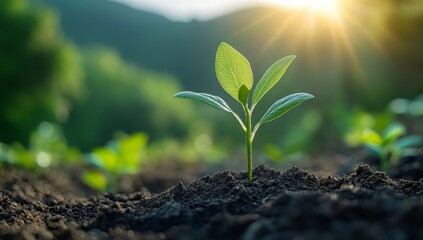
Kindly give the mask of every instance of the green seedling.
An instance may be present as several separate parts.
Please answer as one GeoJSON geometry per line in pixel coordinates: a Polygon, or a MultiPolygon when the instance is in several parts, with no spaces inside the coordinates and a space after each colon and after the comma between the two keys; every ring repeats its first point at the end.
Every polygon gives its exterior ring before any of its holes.
{"type": "Polygon", "coordinates": [[[275,102],[265,113],[252,129],[252,114],[257,104],[262,98],[281,78],[289,66],[295,58],[293,55],[282,58],[269,67],[258,83],[253,92],[251,106],[249,103],[249,99],[253,84],[253,74],[248,60],[240,53],[235,49],[226,43],[221,43],[218,48],[216,54],[215,68],[218,81],[226,92],[233,98],[241,104],[245,115],[245,123],[240,118],[229,106],[222,98],[210,94],[187,91],[180,92],[174,95],[175,97],[191,99],[199,101],[215,108],[232,114],[239,123],[246,135],[247,156],[248,170],[248,180],[252,182],[252,145],[255,135],[261,124],[269,122],[279,117],[308,99],[314,98],[313,95],[306,93],[296,93],[285,97],[275,102]]]}
{"type": "Polygon", "coordinates": [[[118,177],[125,174],[136,174],[140,169],[142,157],[142,153],[145,149],[148,138],[146,134],[140,133],[136,133],[128,136],[126,135],[108,143],[107,146],[94,149],[91,153],[86,155],[85,160],[94,168],[91,170],[87,170],[83,172],[82,177],[83,182],[92,188],[102,192],[114,190],[118,177]]]}
{"type": "Polygon", "coordinates": [[[384,131],[380,134],[372,129],[368,128],[364,129],[362,135],[362,141],[365,147],[373,154],[380,159],[380,169],[386,172],[391,166],[397,162],[399,158],[407,153],[407,150],[411,150],[416,147],[423,144],[423,137],[414,135],[408,136],[401,138],[406,132],[406,128],[402,124],[398,123],[393,123],[384,129],[384,131]]]}

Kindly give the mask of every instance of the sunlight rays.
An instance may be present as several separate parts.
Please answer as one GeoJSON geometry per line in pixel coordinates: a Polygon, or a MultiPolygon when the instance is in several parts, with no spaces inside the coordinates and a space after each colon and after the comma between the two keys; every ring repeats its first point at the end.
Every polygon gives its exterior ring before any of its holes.
{"type": "MultiPolygon", "coordinates": [[[[340,61],[344,61],[345,66],[349,68],[361,79],[365,79],[365,75],[364,66],[361,66],[359,55],[363,48],[362,44],[366,44],[371,51],[374,51],[381,55],[385,55],[387,51],[386,47],[380,41],[375,33],[375,22],[367,21],[362,19],[369,19],[369,12],[362,12],[362,9],[357,7],[351,0],[267,0],[274,9],[251,21],[234,34],[241,38],[243,33],[251,31],[261,32],[254,41],[260,43],[260,47],[256,50],[256,54],[261,55],[267,54],[267,52],[279,47],[291,53],[306,54],[308,60],[314,63],[318,67],[322,60],[322,55],[331,55],[340,61]],[[360,39],[365,39],[360,43],[356,42],[360,39]],[[280,45],[283,41],[284,45],[280,45]]],[[[387,29],[378,28],[379,32],[387,29]]]]}
{"type": "Polygon", "coordinates": [[[325,15],[332,17],[337,17],[339,13],[339,4],[340,0],[273,0],[272,2],[275,4],[294,9],[305,9],[312,12],[316,14],[320,14],[325,15]]]}
{"type": "Polygon", "coordinates": [[[279,28],[275,30],[277,31],[271,36],[267,42],[265,42],[261,50],[260,54],[263,54],[279,37],[285,33],[287,29],[291,24],[294,20],[298,18],[298,14],[294,14],[284,21],[279,28]]]}
{"type": "MultiPolygon", "coordinates": [[[[350,66],[356,74],[363,77],[364,71],[357,54],[356,44],[357,34],[367,40],[367,44],[380,54],[384,55],[386,51],[368,25],[363,25],[364,22],[357,19],[357,13],[355,9],[351,9],[349,5],[345,3],[349,0],[271,0],[273,4],[277,2],[275,7],[282,6],[282,9],[291,8],[288,14],[281,14],[271,19],[273,21],[279,19],[280,23],[275,31],[264,41],[258,54],[262,54],[275,45],[282,36],[289,36],[290,42],[289,46],[284,46],[290,51],[295,51],[295,49],[308,49],[309,52],[314,54],[315,61],[320,61],[317,56],[323,51],[319,47],[327,41],[326,46],[338,59],[346,59],[346,64],[350,66]]],[[[273,12],[272,16],[276,15],[273,12]]]]}
{"type": "Polygon", "coordinates": [[[250,29],[268,19],[276,15],[276,14],[280,11],[276,9],[271,12],[270,12],[258,19],[253,21],[247,25],[236,32],[233,34],[236,35],[240,34],[250,29]]]}

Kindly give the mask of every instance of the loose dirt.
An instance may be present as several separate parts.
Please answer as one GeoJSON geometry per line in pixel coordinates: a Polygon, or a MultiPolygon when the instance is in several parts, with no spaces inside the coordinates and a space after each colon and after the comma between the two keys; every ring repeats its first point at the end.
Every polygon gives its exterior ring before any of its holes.
{"type": "Polygon", "coordinates": [[[21,171],[13,170],[4,170],[0,182],[0,239],[241,239],[246,240],[267,239],[423,239],[423,181],[393,180],[383,173],[373,171],[365,165],[357,167],[351,174],[340,177],[319,177],[312,173],[293,167],[284,172],[273,169],[265,165],[260,165],[254,168],[254,178],[251,183],[246,180],[247,176],[245,172],[222,171],[210,176],[204,176],[186,185],[180,182],[162,193],[152,195],[145,191],[99,195],[78,188],[73,181],[58,173],[51,173],[38,176],[21,171]]]}

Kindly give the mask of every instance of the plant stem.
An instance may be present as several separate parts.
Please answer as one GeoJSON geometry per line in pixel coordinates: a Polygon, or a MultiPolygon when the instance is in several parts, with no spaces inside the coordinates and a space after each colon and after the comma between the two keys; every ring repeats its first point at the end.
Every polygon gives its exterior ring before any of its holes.
{"type": "Polygon", "coordinates": [[[249,110],[247,105],[244,105],[244,109],[246,118],[246,137],[247,151],[248,171],[248,181],[251,182],[252,180],[252,141],[253,143],[252,135],[251,130],[252,132],[251,121],[251,111],[249,110]]]}
{"type": "Polygon", "coordinates": [[[381,154],[380,161],[380,167],[381,171],[382,171],[386,173],[389,169],[389,161],[390,163],[389,158],[389,153],[384,152],[381,154]]]}
{"type": "Polygon", "coordinates": [[[244,132],[246,132],[246,128],[244,124],[237,114],[235,112],[231,112],[237,121],[238,121],[244,132]]]}

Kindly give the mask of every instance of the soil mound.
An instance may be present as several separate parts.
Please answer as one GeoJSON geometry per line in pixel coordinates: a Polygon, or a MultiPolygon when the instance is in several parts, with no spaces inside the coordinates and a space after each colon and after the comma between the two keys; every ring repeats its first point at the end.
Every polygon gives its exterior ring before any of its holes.
{"type": "Polygon", "coordinates": [[[221,171],[212,176],[204,176],[186,186],[180,182],[163,193],[153,196],[143,193],[94,195],[85,198],[72,188],[68,190],[63,186],[45,178],[40,179],[5,172],[0,183],[0,238],[5,239],[178,239],[292,239],[296,238],[307,239],[423,239],[423,181],[393,180],[383,173],[374,172],[364,165],[358,167],[349,175],[342,177],[318,177],[312,173],[293,167],[283,173],[262,164],[254,168],[254,180],[248,183],[246,172],[221,171]]]}

